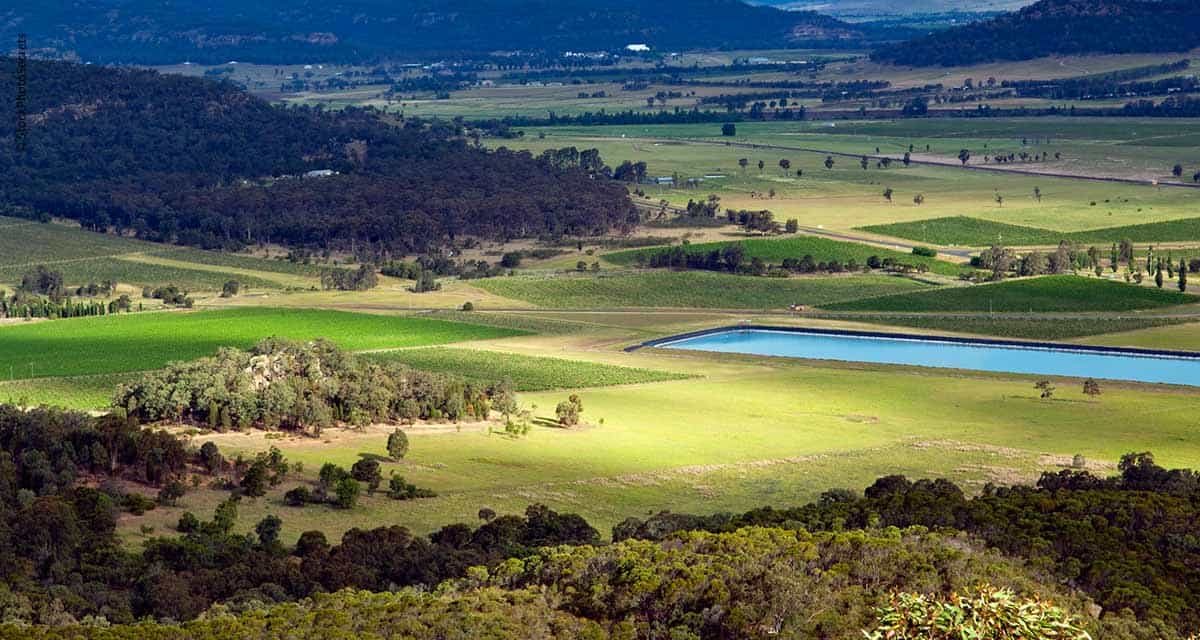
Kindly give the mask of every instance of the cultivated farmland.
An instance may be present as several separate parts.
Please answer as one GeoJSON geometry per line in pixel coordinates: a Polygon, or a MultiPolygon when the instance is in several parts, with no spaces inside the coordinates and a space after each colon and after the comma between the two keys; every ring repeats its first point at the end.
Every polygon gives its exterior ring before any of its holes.
{"type": "Polygon", "coordinates": [[[1069,312],[1146,310],[1200,302],[1200,298],[1177,292],[1077,276],[1047,276],[975,286],[889,296],[830,304],[829,309],[856,311],[940,312],[1069,312]]]}
{"type": "Polygon", "coordinates": [[[823,305],[928,288],[928,286],[905,278],[877,275],[775,279],[704,272],[673,273],[658,271],[648,271],[596,276],[518,277],[489,279],[478,282],[478,286],[492,293],[549,308],[649,307],[753,309],[784,308],[791,304],[823,305]]]}
{"type": "Polygon", "coordinates": [[[63,320],[0,327],[0,376],[7,379],[113,373],[154,369],[173,361],[186,361],[213,354],[221,346],[248,348],[262,338],[274,336],[296,339],[328,338],[349,351],[419,346],[520,335],[521,331],[412,317],[387,316],[307,309],[248,308],[232,310],[185,312],[149,312],[63,320]]]}

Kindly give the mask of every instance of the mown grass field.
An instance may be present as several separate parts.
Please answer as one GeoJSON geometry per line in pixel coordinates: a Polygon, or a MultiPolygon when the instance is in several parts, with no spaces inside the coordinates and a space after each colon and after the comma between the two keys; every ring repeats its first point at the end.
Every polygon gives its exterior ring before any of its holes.
{"type": "MultiPolygon", "coordinates": [[[[901,263],[914,265],[924,264],[934,273],[955,276],[963,270],[962,266],[944,261],[862,244],[846,242],[811,236],[794,236],[780,239],[749,239],[737,241],[745,251],[744,256],[747,261],[756,257],[770,264],[778,264],[788,257],[798,259],[810,254],[816,262],[838,261],[844,264],[852,259],[860,266],[865,265],[869,257],[876,256],[882,259],[891,258],[901,263]]],[[[647,258],[664,250],[660,248],[644,248],[605,254],[604,259],[619,265],[628,266],[635,264],[639,255],[647,258]]],[[[724,242],[690,244],[685,248],[691,254],[706,254],[714,250],[719,250],[732,243],[724,242]]]]}
{"type": "Polygon", "coordinates": [[[1092,278],[1064,275],[1005,281],[997,283],[888,296],[826,305],[828,309],[854,311],[942,312],[1073,312],[1128,311],[1153,309],[1200,302],[1200,298],[1175,291],[1127,284],[1092,278]]]}
{"type": "Polygon", "coordinates": [[[656,382],[686,378],[684,374],[576,360],[467,349],[433,347],[435,348],[407,349],[369,354],[370,359],[404,363],[417,369],[457,375],[481,383],[487,384],[509,380],[517,391],[542,391],[656,382]]]}
{"type": "Polygon", "coordinates": [[[210,355],[223,346],[248,348],[262,338],[274,336],[298,339],[327,338],[350,351],[420,346],[521,335],[521,331],[414,317],[373,315],[310,309],[248,308],[212,311],[176,312],[149,312],[0,326],[0,379],[106,374],[159,368],[172,361],[184,361],[210,355]]]}
{"type": "Polygon", "coordinates": [[[1064,240],[1082,244],[1099,244],[1106,252],[1110,244],[1126,239],[1138,243],[1159,243],[1200,242],[1200,217],[1070,232],[1062,232],[960,216],[862,227],[863,231],[941,245],[982,246],[998,243],[1008,245],[1054,245],[1064,240]]]}
{"type": "Polygon", "coordinates": [[[603,275],[521,276],[480,280],[475,285],[496,295],[524,301],[547,308],[660,307],[726,309],[780,309],[792,304],[821,305],[930,288],[926,285],[904,278],[878,275],[824,276],[779,279],[693,271],[687,272],[643,271],[603,275]]]}

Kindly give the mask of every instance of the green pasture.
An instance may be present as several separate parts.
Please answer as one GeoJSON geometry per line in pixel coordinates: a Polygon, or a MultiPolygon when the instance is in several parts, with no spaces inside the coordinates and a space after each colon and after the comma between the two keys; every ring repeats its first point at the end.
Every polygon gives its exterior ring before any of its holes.
{"type": "MultiPolygon", "coordinates": [[[[624,161],[645,161],[650,177],[676,176],[680,186],[638,185],[650,199],[664,199],[678,207],[716,193],[726,209],[770,209],[777,219],[797,218],[803,225],[846,230],[858,227],[962,216],[1000,223],[1066,232],[1195,218],[1196,192],[1190,189],[1088,181],[1067,178],[966,170],[953,166],[913,165],[907,168],[897,160],[884,170],[871,160],[863,170],[857,157],[834,156],[832,169],[825,166],[827,154],[820,152],[726,146],[719,134],[719,124],[549,128],[519,140],[491,141],[493,145],[530,150],[534,153],[569,146],[598,149],[605,162],[614,167],[624,161]],[[687,179],[702,180],[696,187],[686,187],[687,179]],[[787,171],[780,167],[781,159],[789,162],[787,171]],[[913,201],[918,194],[924,198],[922,205],[913,201]],[[883,195],[889,188],[893,198],[889,201],[883,195]]],[[[739,123],[737,142],[772,144],[854,154],[894,153],[887,144],[907,146],[909,139],[884,140],[868,136],[848,136],[815,130],[828,123],[739,123]]],[[[1133,162],[1122,155],[1126,146],[1109,144],[1089,152],[1095,156],[1133,162]]],[[[961,147],[961,140],[942,138],[943,151],[954,156],[961,147]]],[[[1173,151],[1155,160],[1168,176],[1176,155],[1173,151]]],[[[1057,171],[1052,160],[1039,168],[1057,171]]]]}
{"type": "Polygon", "coordinates": [[[311,309],[244,308],[213,311],[136,313],[0,326],[0,379],[33,378],[115,373],[159,368],[173,361],[184,361],[210,355],[223,346],[248,348],[262,338],[275,336],[296,339],[328,338],[346,350],[367,350],[419,346],[522,335],[521,331],[414,317],[386,316],[311,309]]]}
{"type": "Polygon", "coordinates": [[[859,311],[916,312],[1089,312],[1146,310],[1200,302],[1200,298],[1172,290],[1121,283],[1102,279],[1067,275],[1012,280],[996,283],[887,296],[829,304],[825,307],[834,310],[859,311]]]}
{"type": "MultiPolygon", "coordinates": [[[[1053,400],[1040,400],[1032,379],[897,368],[844,366],[710,355],[649,352],[624,356],[632,365],[699,374],[704,378],[581,391],[584,425],[567,430],[539,423],[528,436],[513,438],[472,425],[433,425],[410,431],[411,451],[402,462],[383,461],[384,476],[394,472],[439,494],[437,498],[397,503],[379,493],[348,512],[317,506],[295,509],[282,504],[282,492],[294,485],[290,481],[263,498],[239,503],[240,529],[247,530],[268,513],[282,517],[289,541],[307,529],[321,529],[333,540],[350,528],[397,524],[425,533],[451,522],[474,522],[476,511],[485,506],[502,513],[519,513],[532,502],[581,514],[605,533],[623,518],[664,510],[705,513],[802,504],[829,487],[863,488],[880,475],[899,473],[914,477],[948,477],[972,492],[987,483],[1032,482],[1041,471],[1067,467],[1073,454],[1082,454],[1103,473],[1126,451],[1153,450],[1162,465],[1184,465],[1200,454],[1200,441],[1194,437],[1195,393],[1105,385],[1099,399],[1086,398],[1074,383],[1061,382],[1053,400]]],[[[290,460],[304,463],[302,478],[313,478],[323,462],[349,465],[363,456],[384,456],[387,429],[323,433],[322,439],[275,439],[234,434],[196,435],[196,445],[212,438],[227,454],[279,446],[290,460]]],[[[144,524],[168,532],[184,509],[207,514],[226,493],[206,489],[186,495],[178,508],[160,508],[124,525],[130,540],[140,536],[136,528],[144,524]]],[[[521,401],[539,417],[549,417],[565,392],[522,393],[521,401]]],[[[573,351],[571,358],[590,359],[585,352],[573,351]]]]}
{"type": "Polygon", "coordinates": [[[554,308],[655,307],[726,309],[780,309],[792,304],[822,305],[930,288],[923,284],[906,278],[878,275],[826,276],[781,279],[695,271],[689,272],[646,271],[595,275],[520,276],[484,279],[476,282],[476,286],[496,295],[528,302],[541,307],[554,308]]]}
{"type": "Polygon", "coordinates": [[[434,347],[373,353],[369,355],[371,359],[388,362],[398,362],[423,370],[458,375],[477,382],[488,384],[509,380],[517,391],[541,391],[632,384],[681,379],[688,376],[675,373],[577,360],[455,348],[434,347]]]}

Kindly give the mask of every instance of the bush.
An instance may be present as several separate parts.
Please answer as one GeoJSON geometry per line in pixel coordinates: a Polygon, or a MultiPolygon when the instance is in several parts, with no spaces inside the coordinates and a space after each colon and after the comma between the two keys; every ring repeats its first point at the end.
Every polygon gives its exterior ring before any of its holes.
{"type": "Polygon", "coordinates": [[[437,494],[431,490],[418,487],[409,483],[401,476],[393,474],[390,479],[389,484],[388,497],[398,500],[407,500],[421,498],[429,498],[436,497],[437,494]]]}
{"type": "Polygon", "coordinates": [[[361,493],[361,487],[358,481],[350,477],[344,477],[339,480],[335,486],[335,491],[333,501],[334,506],[344,509],[349,509],[355,506],[361,493]]]}
{"type": "Polygon", "coordinates": [[[942,600],[919,594],[900,593],[893,596],[889,604],[878,610],[878,627],[863,635],[870,640],[958,640],[964,638],[994,639],[1019,638],[1037,638],[1043,640],[1091,638],[1080,626],[1079,620],[1058,608],[1040,600],[1019,598],[1011,590],[983,587],[977,592],[942,600]]]}
{"type": "Polygon", "coordinates": [[[561,426],[573,426],[579,423],[580,415],[583,411],[582,403],[578,395],[572,394],[567,400],[559,403],[556,407],[556,416],[561,426]]]}
{"type": "Polygon", "coordinates": [[[286,492],[284,496],[285,503],[290,506],[301,507],[309,503],[314,501],[312,493],[306,486],[298,486],[286,492]]]}
{"type": "Polygon", "coordinates": [[[382,480],[382,475],[379,462],[372,458],[363,458],[353,464],[350,473],[352,478],[362,483],[367,485],[369,495],[373,494],[378,488],[382,480]]]}
{"type": "Polygon", "coordinates": [[[181,533],[186,534],[194,532],[199,530],[201,524],[198,518],[191,512],[185,512],[180,518],[175,528],[181,533]]]}
{"type": "Polygon", "coordinates": [[[933,258],[937,256],[937,251],[932,248],[920,246],[914,246],[912,249],[912,254],[917,256],[933,258]]]}
{"type": "Polygon", "coordinates": [[[390,457],[394,460],[399,460],[404,458],[409,449],[409,442],[407,437],[403,430],[399,429],[395,429],[388,437],[387,444],[387,450],[390,457]]]}

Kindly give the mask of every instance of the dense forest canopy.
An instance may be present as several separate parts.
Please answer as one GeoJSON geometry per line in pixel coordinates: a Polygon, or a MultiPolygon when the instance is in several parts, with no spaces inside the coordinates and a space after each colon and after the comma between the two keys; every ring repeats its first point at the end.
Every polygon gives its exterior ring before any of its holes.
{"type": "Polygon", "coordinates": [[[1042,0],[1035,4],[991,20],[950,29],[902,43],[881,48],[872,54],[872,58],[881,61],[914,66],[956,66],[1003,60],[1023,60],[1052,55],[1098,53],[1108,54],[1187,51],[1200,45],[1200,5],[1191,0],[1042,0]]]}
{"type": "Polygon", "coordinates": [[[862,29],[812,12],[789,12],[767,7],[754,7],[737,0],[677,0],[654,3],[625,0],[597,3],[580,0],[491,0],[487,2],[459,2],[452,0],[346,0],[244,3],[231,0],[162,2],[158,0],[78,0],[68,3],[27,3],[0,10],[0,42],[15,42],[17,32],[28,32],[33,52],[101,63],[171,64],[187,61],[220,64],[231,60],[271,64],[311,62],[354,62],[445,54],[450,56],[506,50],[590,51],[622,49],[629,43],[648,43],[657,50],[688,48],[752,48],[849,44],[862,43],[862,29]]]}
{"type": "MultiPolygon", "coordinates": [[[[483,151],[466,141],[460,126],[409,121],[393,127],[371,109],[329,112],[313,107],[274,107],[223,82],[163,75],[150,71],[31,61],[29,70],[27,151],[21,153],[14,144],[13,119],[0,128],[0,205],[74,219],[97,231],[133,232],[146,239],[216,248],[266,242],[325,247],[352,247],[366,244],[401,253],[424,251],[463,236],[507,238],[542,235],[587,234],[627,227],[637,219],[624,187],[570,167],[551,167],[524,153],[483,151]],[[305,177],[312,170],[325,175],[305,177]]],[[[12,81],[15,60],[0,58],[0,78],[12,81]]],[[[6,91],[0,99],[0,109],[12,113],[14,94],[6,91]]]]}

